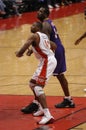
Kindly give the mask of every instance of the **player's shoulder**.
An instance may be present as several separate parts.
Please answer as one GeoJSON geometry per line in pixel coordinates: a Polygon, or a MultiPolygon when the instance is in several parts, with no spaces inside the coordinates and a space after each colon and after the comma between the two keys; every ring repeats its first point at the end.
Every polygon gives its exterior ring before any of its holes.
{"type": "Polygon", "coordinates": [[[51,28],[51,27],[50,23],[49,23],[45,21],[44,23],[43,21],[43,29],[47,29],[51,28]]]}
{"type": "Polygon", "coordinates": [[[30,37],[29,39],[33,41],[35,41],[37,39],[38,35],[37,33],[33,33],[30,37]]]}

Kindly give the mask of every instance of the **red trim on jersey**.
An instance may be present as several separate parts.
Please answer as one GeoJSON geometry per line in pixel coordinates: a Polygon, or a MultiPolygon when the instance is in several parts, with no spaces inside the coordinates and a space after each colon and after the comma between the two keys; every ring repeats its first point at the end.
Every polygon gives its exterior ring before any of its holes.
{"type": "Polygon", "coordinates": [[[43,85],[45,85],[46,78],[46,74],[47,68],[48,59],[47,55],[42,52],[40,48],[36,47],[35,46],[35,50],[44,58],[44,64],[41,71],[39,76],[38,77],[37,83],[43,85]]]}

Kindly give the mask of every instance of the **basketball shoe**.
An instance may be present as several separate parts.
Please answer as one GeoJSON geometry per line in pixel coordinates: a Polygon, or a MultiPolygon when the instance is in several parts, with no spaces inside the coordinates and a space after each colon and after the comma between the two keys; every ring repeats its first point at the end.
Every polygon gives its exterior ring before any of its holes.
{"type": "Polygon", "coordinates": [[[44,115],[44,112],[42,107],[40,103],[37,105],[39,105],[39,109],[35,112],[34,111],[33,116],[37,116],[36,117],[44,115]]]}
{"type": "Polygon", "coordinates": [[[60,103],[55,105],[56,108],[75,108],[75,104],[74,104],[72,99],[63,98],[65,99],[60,103]]]}
{"type": "Polygon", "coordinates": [[[39,110],[35,112],[34,111],[33,116],[37,116],[36,117],[44,115],[44,112],[41,110],[39,110]]]}
{"type": "Polygon", "coordinates": [[[41,125],[53,123],[54,121],[54,117],[52,116],[46,116],[44,115],[40,121],[37,123],[41,125]]]}
{"type": "Polygon", "coordinates": [[[21,111],[22,112],[26,114],[30,114],[37,111],[39,107],[37,103],[31,102],[33,103],[31,103],[25,107],[22,108],[21,111]]]}

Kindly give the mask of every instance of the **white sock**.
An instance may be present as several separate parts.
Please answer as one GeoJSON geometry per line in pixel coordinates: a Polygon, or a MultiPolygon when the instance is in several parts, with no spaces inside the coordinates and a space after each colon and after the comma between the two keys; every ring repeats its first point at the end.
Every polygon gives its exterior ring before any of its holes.
{"type": "Polygon", "coordinates": [[[35,102],[38,106],[39,102],[38,101],[34,99],[33,102],[34,104],[35,102]]]}
{"type": "Polygon", "coordinates": [[[44,108],[44,110],[43,108],[44,114],[46,117],[50,117],[51,116],[50,112],[48,108],[44,108]]]}
{"type": "Polygon", "coordinates": [[[66,96],[63,98],[71,100],[72,99],[71,96],[66,96]]]}
{"type": "Polygon", "coordinates": [[[65,96],[64,98],[69,100],[70,101],[72,102],[70,103],[74,103],[71,97],[72,96],[65,96]]]}

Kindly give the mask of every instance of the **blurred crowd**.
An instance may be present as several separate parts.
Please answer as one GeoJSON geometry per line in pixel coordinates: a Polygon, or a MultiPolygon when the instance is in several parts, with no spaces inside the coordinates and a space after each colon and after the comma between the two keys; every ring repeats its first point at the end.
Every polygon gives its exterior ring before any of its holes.
{"type": "Polygon", "coordinates": [[[81,2],[84,0],[0,0],[0,18],[7,18],[15,15],[20,16],[22,15],[22,13],[26,12],[37,11],[40,7],[44,6],[42,7],[47,7],[51,9],[56,8],[60,8],[62,6],[67,6],[73,3],[81,2]]]}

